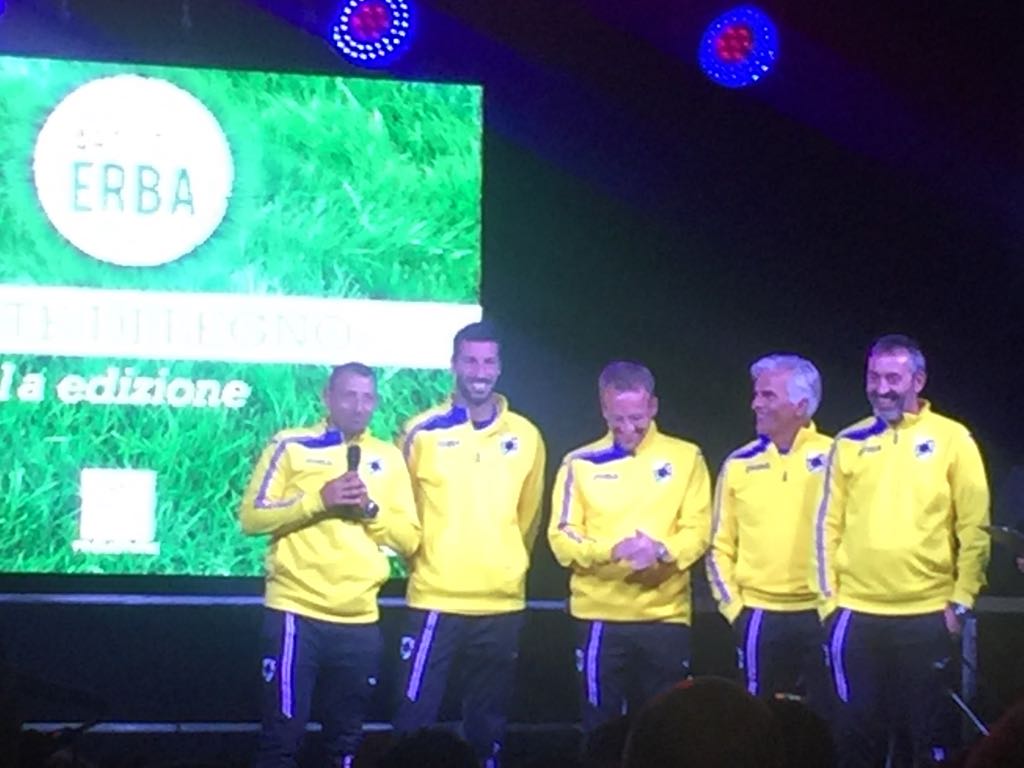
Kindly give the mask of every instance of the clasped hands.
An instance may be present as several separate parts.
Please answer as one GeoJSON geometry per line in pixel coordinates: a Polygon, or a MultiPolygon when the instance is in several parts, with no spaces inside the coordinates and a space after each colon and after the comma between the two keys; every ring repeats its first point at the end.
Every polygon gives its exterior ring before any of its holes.
{"type": "Polygon", "coordinates": [[[675,572],[674,564],[663,562],[660,555],[665,552],[664,544],[652,538],[642,531],[637,530],[634,535],[621,540],[612,548],[612,559],[616,562],[625,562],[633,570],[626,578],[626,582],[637,583],[650,587],[658,586],[675,572]]]}

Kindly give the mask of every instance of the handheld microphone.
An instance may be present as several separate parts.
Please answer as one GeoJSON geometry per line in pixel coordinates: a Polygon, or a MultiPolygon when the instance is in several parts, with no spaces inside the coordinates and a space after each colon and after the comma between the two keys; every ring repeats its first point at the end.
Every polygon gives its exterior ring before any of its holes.
{"type": "MultiPolygon", "coordinates": [[[[346,453],[347,472],[357,472],[358,470],[361,458],[361,449],[359,444],[349,444],[346,453]]],[[[353,521],[362,519],[364,517],[363,510],[357,506],[351,505],[344,505],[338,510],[342,519],[353,521]]]]}

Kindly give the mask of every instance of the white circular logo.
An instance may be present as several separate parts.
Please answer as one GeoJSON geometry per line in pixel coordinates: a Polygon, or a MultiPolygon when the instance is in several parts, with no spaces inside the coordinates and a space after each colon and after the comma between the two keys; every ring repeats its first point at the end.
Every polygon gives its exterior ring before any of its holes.
{"type": "Polygon", "coordinates": [[[121,266],[149,267],[168,263],[189,253],[210,237],[225,216],[235,174],[230,147],[217,118],[193,95],[168,81],[135,75],[117,75],[87,82],[67,95],[48,116],[36,141],[33,169],[38,198],[54,227],[73,245],[94,258],[121,266]]]}

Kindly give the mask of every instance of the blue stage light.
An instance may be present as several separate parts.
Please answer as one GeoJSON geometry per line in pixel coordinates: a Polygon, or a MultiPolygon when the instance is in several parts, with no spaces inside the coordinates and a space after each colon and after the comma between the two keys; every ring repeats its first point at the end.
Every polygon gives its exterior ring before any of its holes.
{"type": "Polygon", "coordinates": [[[415,27],[412,5],[404,0],[347,0],[340,10],[330,30],[330,39],[345,58],[357,66],[373,68],[387,66],[406,50],[415,27]]]}
{"type": "Polygon", "coordinates": [[[778,56],[778,31],[769,16],[754,6],[741,6],[720,15],[707,27],[698,49],[698,59],[703,70],[710,79],[724,87],[737,88],[751,85],[760,81],[773,67],[778,56]]]}

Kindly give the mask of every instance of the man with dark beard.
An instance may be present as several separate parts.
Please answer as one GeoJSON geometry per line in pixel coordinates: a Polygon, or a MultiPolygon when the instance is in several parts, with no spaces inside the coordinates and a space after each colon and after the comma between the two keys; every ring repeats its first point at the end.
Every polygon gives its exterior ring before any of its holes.
{"type": "Polygon", "coordinates": [[[453,662],[458,657],[464,673],[463,716],[465,734],[480,761],[489,768],[497,765],[505,731],[507,707],[513,686],[519,636],[525,604],[525,577],[539,524],[545,454],[541,434],[531,422],[510,410],[506,399],[493,390],[501,372],[500,345],[491,326],[477,322],[460,330],[454,338],[452,364],[455,388],[449,400],[409,420],[400,441],[410,471],[423,531],[422,545],[412,562],[407,594],[409,621],[400,646],[404,678],[400,705],[393,724],[399,734],[435,723],[453,662]]]}
{"type": "Polygon", "coordinates": [[[827,618],[830,660],[837,696],[836,744],[843,768],[880,765],[884,762],[889,728],[908,730],[917,766],[945,760],[953,735],[944,705],[952,642],[983,583],[989,552],[988,535],[981,529],[989,521],[989,493],[980,451],[964,425],[935,413],[920,395],[926,381],[925,358],[916,342],[902,334],[878,338],[867,354],[866,392],[875,414],[838,433],[830,456],[824,494],[815,525],[814,578],[827,618]]]}

